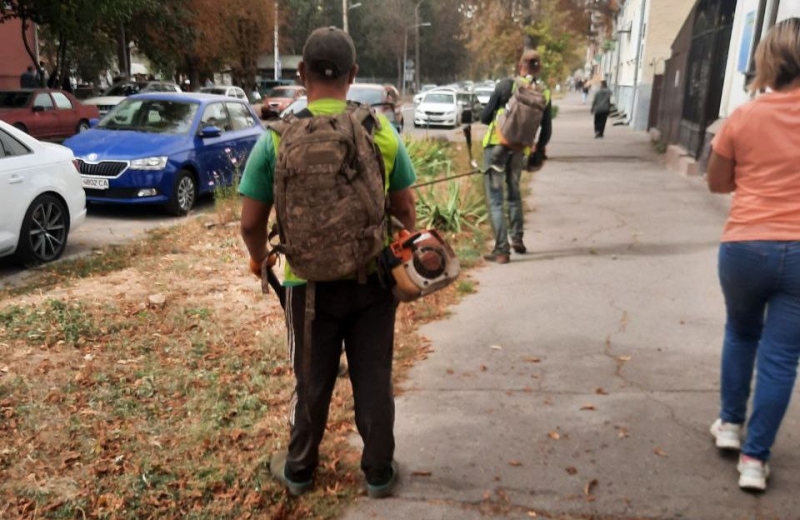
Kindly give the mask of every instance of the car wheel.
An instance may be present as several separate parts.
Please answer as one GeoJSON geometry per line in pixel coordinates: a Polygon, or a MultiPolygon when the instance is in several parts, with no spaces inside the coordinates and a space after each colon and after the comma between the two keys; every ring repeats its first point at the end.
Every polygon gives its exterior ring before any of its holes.
{"type": "Polygon", "coordinates": [[[14,256],[17,262],[26,266],[34,266],[53,261],[61,256],[66,246],[69,227],[69,215],[67,206],[58,198],[50,194],[43,194],[36,198],[27,210],[22,225],[18,245],[14,256]]]}
{"type": "Polygon", "coordinates": [[[24,124],[20,123],[15,123],[13,126],[17,129],[23,132],[28,133],[27,127],[24,124]]]}
{"type": "Polygon", "coordinates": [[[89,122],[86,120],[81,120],[78,124],[76,128],[76,133],[80,133],[85,131],[89,129],[90,127],[89,122]]]}
{"type": "Polygon", "coordinates": [[[167,204],[167,210],[172,214],[176,216],[185,216],[193,207],[197,197],[197,190],[195,180],[191,172],[184,170],[180,170],[177,175],[173,188],[173,192],[170,200],[167,204]]]}

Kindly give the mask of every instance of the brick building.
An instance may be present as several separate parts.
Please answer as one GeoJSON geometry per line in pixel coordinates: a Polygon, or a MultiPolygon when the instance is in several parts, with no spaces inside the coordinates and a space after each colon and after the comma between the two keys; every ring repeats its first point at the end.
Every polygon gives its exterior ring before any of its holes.
{"type": "MultiPolygon", "coordinates": [[[[0,25],[0,69],[0,89],[20,88],[20,75],[30,66],[34,65],[24,46],[21,34],[21,22],[15,18],[0,25]]],[[[36,37],[33,25],[28,28],[27,38],[32,49],[36,52],[36,37]]]]}

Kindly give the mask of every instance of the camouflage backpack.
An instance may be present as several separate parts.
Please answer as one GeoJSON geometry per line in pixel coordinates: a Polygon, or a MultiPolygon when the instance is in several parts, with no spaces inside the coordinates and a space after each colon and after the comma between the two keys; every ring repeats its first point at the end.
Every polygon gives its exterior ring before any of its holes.
{"type": "Polygon", "coordinates": [[[331,281],[354,275],[361,280],[365,279],[368,264],[377,257],[385,245],[388,200],[385,190],[385,165],[373,138],[374,131],[380,129],[378,119],[369,107],[349,102],[342,114],[313,116],[306,110],[296,115],[290,115],[269,127],[281,136],[274,178],[274,196],[280,241],[276,250],[286,255],[287,261],[296,275],[308,281],[331,281]]]}
{"type": "Polygon", "coordinates": [[[504,112],[499,115],[496,126],[500,144],[510,149],[520,151],[533,145],[547,105],[547,100],[541,87],[535,84],[529,84],[518,77],[514,82],[512,95],[504,112]]]}

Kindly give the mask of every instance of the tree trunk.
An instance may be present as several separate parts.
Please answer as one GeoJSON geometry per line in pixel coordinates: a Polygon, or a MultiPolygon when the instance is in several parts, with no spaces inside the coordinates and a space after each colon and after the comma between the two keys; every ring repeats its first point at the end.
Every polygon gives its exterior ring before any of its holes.
{"type": "Polygon", "coordinates": [[[24,17],[20,17],[21,25],[21,34],[23,42],[25,49],[31,60],[35,68],[39,71],[40,76],[42,72],[36,59],[36,56],[28,40],[27,35],[27,31],[29,27],[28,19],[24,17]]]}

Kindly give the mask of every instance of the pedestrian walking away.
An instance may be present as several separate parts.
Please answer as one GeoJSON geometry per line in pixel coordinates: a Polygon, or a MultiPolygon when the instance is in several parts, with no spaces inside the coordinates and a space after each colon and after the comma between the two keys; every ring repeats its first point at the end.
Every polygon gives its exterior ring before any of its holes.
{"type": "Polygon", "coordinates": [[[20,88],[26,89],[27,88],[37,88],[39,85],[37,80],[37,76],[34,70],[34,66],[28,66],[25,72],[22,73],[20,77],[20,88]]]}
{"type": "Polygon", "coordinates": [[[612,93],[608,86],[607,82],[603,80],[600,88],[595,94],[593,99],[591,111],[594,116],[594,122],[595,138],[603,138],[606,124],[611,108],[611,103],[612,93]]]}
{"type": "MultiPolygon", "coordinates": [[[[522,254],[528,252],[523,240],[524,231],[523,227],[524,219],[520,186],[520,180],[525,160],[525,151],[506,147],[501,141],[498,129],[500,119],[503,115],[519,84],[535,84],[537,75],[541,72],[540,56],[536,50],[525,50],[522,55],[518,64],[519,77],[506,79],[498,83],[481,115],[481,122],[488,126],[483,142],[485,168],[487,172],[484,179],[487,200],[495,241],[493,250],[483,257],[487,260],[503,264],[509,262],[512,247],[515,253],[522,254]],[[507,218],[504,208],[504,198],[507,209],[507,218]]],[[[552,116],[551,95],[549,89],[543,88],[544,101],[537,141],[528,151],[530,161],[540,163],[544,160],[545,150],[552,133],[552,116]]],[[[537,136],[535,127],[532,140],[537,136]]]]}
{"type": "Polygon", "coordinates": [[[582,93],[582,103],[585,105],[588,99],[588,97],[590,90],[590,84],[588,80],[583,82],[581,91],[582,93]]]}
{"type": "Polygon", "coordinates": [[[300,78],[307,91],[308,109],[270,125],[251,153],[238,191],[244,196],[240,229],[250,256],[250,268],[259,278],[272,257],[267,236],[267,221],[275,205],[280,242],[274,249],[286,255],[284,281],[289,353],[297,382],[290,406],[288,450],[271,455],[270,472],[295,496],[312,489],[315,471],[320,462],[319,446],[325,432],[329,406],[344,342],[353,392],[356,425],[364,443],[361,462],[370,498],[388,497],[399,477],[394,457],[394,402],[392,384],[392,364],[397,298],[380,280],[376,260],[389,241],[387,221],[395,216],[409,232],[415,230],[415,206],[411,187],[416,179],[410,158],[390,122],[367,106],[346,102],[347,91],[357,76],[356,50],[349,34],[335,27],[315,29],[305,43],[299,70],[300,78]]]}
{"type": "Polygon", "coordinates": [[[721,378],[721,411],[710,430],[719,449],[741,450],[738,466],[740,488],[764,491],[767,487],[771,449],[788,406],[795,382],[800,354],[800,181],[800,109],[800,18],[790,18],[774,26],[756,50],[756,76],[751,87],[754,93],[770,90],[734,111],[713,140],[707,180],[712,193],[735,193],[719,251],[718,270],[727,313],[722,353],[721,378]],[[756,367],[755,388],[746,435],[742,441],[753,374],[756,367]]]}

